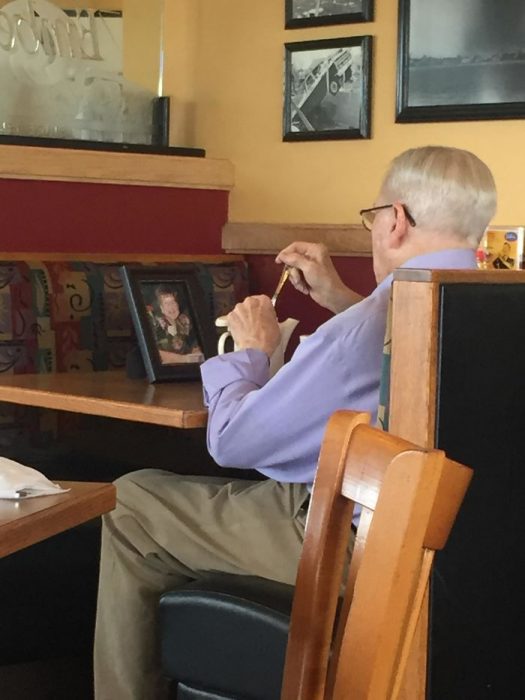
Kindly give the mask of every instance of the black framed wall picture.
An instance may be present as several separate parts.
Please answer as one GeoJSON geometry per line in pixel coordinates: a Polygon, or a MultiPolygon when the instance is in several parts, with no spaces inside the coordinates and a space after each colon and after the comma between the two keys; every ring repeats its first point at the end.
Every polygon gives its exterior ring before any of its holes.
{"type": "Polygon", "coordinates": [[[399,0],[399,29],[396,122],[452,121],[465,120],[525,118],[525,3],[521,0],[439,0],[399,0]]]}
{"type": "Polygon", "coordinates": [[[200,374],[200,366],[204,360],[216,354],[216,331],[208,310],[203,290],[199,282],[197,267],[190,265],[180,266],[122,266],[120,270],[138,342],[147,376],[150,382],[198,378],[200,374]]]}
{"type": "Polygon", "coordinates": [[[285,28],[289,29],[313,26],[320,26],[371,21],[373,17],[373,0],[285,0],[285,28]]]}
{"type": "Polygon", "coordinates": [[[283,117],[283,141],[342,139],[370,139],[370,108],[372,49],[372,36],[358,36],[321,40],[289,43],[285,44],[285,87],[283,117]]]}

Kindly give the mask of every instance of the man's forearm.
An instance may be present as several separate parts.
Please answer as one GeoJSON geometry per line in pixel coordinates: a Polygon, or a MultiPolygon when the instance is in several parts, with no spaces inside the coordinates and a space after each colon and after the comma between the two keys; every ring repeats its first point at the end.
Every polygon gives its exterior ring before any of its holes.
{"type": "Polygon", "coordinates": [[[333,297],[330,304],[330,310],[335,314],[339,313],[362,301],[363,296],[348,287],[343,285],[339,289],[335,290],[333,297]]]}

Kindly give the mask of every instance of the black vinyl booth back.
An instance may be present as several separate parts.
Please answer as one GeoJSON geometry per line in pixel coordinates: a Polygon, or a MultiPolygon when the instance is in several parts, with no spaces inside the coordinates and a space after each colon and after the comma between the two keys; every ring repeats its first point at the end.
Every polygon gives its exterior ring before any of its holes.
{"type": "Polygon", "coordinates": [[[474,477],[445,550],[437,554],[431,586],[431,597],[427,697],[431,700],[511,700],[525,697],[524,649],[525,618],[525,451],[523,438],[525,431],[525,284],[476,284],[441,284],[438,350],[438,374],[436,420],[436,446],[446,451],[448,456],[474,468],[474,477]]]}

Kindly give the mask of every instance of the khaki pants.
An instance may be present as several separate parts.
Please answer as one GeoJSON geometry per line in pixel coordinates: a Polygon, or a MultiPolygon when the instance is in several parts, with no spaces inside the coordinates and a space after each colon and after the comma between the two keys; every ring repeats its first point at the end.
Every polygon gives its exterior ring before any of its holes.
{"type": "Polygon", "coordinates": [[[302,507],[309,495],[305,485],[279,483],[272,480],[257,482],[208,477],[186,477],[159,470],[142,470],[130,474],[116,481],[118,505],[112,513],[104,516],[99,594],[95,641],[95,700],[156,700],[167,697],[165,685],[160,675],[157,613],[160,594],[210,572],[253,575],[293,584],[304,537],[305,511],[302,507]]]}

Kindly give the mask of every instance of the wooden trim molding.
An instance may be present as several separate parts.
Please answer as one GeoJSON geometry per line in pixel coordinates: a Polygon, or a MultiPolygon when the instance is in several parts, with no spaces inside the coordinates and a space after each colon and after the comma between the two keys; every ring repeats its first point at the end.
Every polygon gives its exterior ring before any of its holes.
{"type": "Polygon", "coordinates": [[[345,225],[303,224],[239,223],[230,222],[223,227],[222,238],[222,247],[227,252],[247,254],[275,254],[294,241],[298,240],[324,243],[332,255],[354,257],[370,257],[372,253],[370,233],[361,225],[351,224],[345,225]]]}
{"type": "Polygon", "coordinates": [[[167,187],[219,190],[232,190],[234,183],[234,174],[232,162],[225,160],[137,153],[81,150],[30,146],[0,145],[0,178],[34,180],[63,181],[167,187]]]}
{"type": "Polygon", "coordinates": [[[394,271],[394,282],[409,282],[443,284],[459,283],[494,284],[521,284],[525,283],[525,270],[513,270],[493,269],[481,270],[477,269],[459,270],[421,269],[411,268],[399,268],[394,271]]]}
{"type": "Polygon", "coordinates": [[[123,253],[119,252],[111,253],[59,252],[16,252],[10,251],[0,253],[0,261],[55,261],[59,262],[78,261],[105,263],[128,263],[132,262],[149,263],[189,263],[196,262],[214,264],[243,260],[243,256],[226,254],[172,254],[150,253],[123,253]]]}

